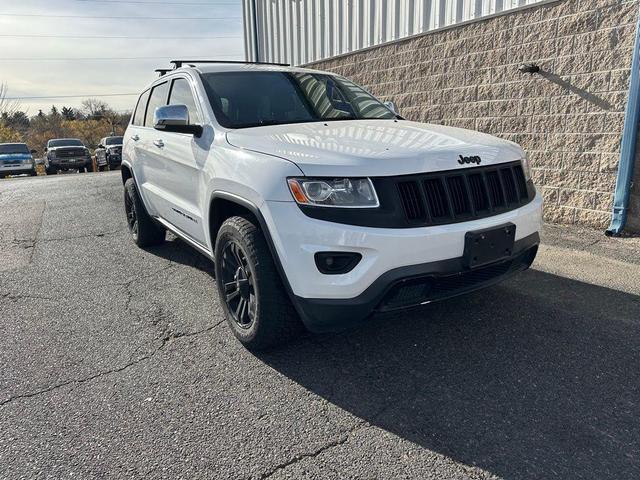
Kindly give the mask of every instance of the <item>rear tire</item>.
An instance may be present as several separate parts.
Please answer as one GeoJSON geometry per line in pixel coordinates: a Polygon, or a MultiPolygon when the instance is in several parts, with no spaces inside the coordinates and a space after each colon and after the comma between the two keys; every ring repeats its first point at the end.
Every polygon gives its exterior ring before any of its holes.
{"type": "Polygon", "coordinates": [[[146,210],[138,194],[134,180],[130,178],[125,182],[124,189],[124,195],[125,211],[129,230],[135,243],[142,248],[157,245],[165,241],[166,235],[165,229],[156,224],[146,210]]]}
{"type": "Polygon", "coordinates": [[[303,330],[302,324],[286,292],[265,239],[254,218],[237,217],[227,218],[218,231],[215,248],[215,274],[219,295],[227,321],[234,335],[247,349],[256,351],[268,349],[284,344],[299,335],[303,330]]]}

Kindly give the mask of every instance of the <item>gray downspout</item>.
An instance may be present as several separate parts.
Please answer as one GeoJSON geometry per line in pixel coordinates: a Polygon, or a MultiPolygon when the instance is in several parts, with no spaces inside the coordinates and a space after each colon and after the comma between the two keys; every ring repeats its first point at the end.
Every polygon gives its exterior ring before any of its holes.
{"type": "Polygon", "coordinates": [[[257,9],[256,0],[252,0],[252,9],[253,37],[254,43],[255,59],[256,63],[261,61],[259,53],[258,29],[257,16],[257,9]]]}
{"type": "Polygon", "coordinates": [[[611,225],[604,233],[608,236],[619,236],[623,231],[626,223],[633,177],[633,172],[640,119],[640,11],[638,16],[635,41],[633,53],[628,101],[626,110],[618,173],[615,191],[611,225]]]}

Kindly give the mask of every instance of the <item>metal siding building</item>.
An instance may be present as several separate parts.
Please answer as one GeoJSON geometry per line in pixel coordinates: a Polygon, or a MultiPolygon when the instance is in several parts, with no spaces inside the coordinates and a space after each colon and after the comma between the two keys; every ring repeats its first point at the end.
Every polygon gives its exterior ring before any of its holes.
{"type": "Polygon", "coordinates": [[[243,0],[246,59],[252,61],[282,62],[299,65],[345,53],[458,24],[545,1],[541,0],[243,0]]]}
{"type": "MultiPolygon", "coordinates": [[[[628,133],[638,126],[625,112],[628,99],[632,52],[640,47],[634,47],[640,0],[243,0],[247,60],[306,65],[341,75],[361,85],[381,99],[393,101],[407,120],[455,126],[485,132],[519,143],[528,151],[535,180],[545,199],[545,220],[554,223],[573,223],[605,229],[611,222],[615,190],[617,204],[629,197],[628,229],[640,232],[640,152],[636,157],[635,178],[628,196],[626,192],[628,176],[633,139],[628,133]],[[526,62],[540,67],[538,75],[523,74],[518,67],[526,62]],[[625,188],[615,189],[617,182],[625,188]]],[[[616,207],[616,219],[625,210],[616,207]]]]}

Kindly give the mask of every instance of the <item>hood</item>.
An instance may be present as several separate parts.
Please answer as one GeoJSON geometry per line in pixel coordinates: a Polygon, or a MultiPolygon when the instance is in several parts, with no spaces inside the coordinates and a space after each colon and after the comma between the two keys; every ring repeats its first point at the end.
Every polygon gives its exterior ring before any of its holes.
{"type": "Polygon", "coordinates": [[[480,157],[481,166],[518,160],[525,154],[517,144],[478,132],[452,127],[406,121],[382,120],[352,120],[342,121],[305,123],[258,127],[234,130],[227,133],[227,141],[236,147],[284,158],[293,162],[308,176],[388,176],[467,168],[478,163],[459,163],[460,157],[480,157]]]}

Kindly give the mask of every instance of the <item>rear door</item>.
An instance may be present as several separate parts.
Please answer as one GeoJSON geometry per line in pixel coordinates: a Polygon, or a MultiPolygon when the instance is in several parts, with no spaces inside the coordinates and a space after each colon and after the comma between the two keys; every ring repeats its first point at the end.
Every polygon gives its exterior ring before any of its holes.
{"type": "MultiPolygon", "coordinates": [[[[198,202],[201,185],[200,177],[208,152],[192,134],[154,131],[150,148],[154,151],[154,155],[149,155],[149,162],[154,161],[156,169],[161,166],[161,170],[155,171],[153,177],[157,188],[163,198],[162,217],[187,235],[201,244],[205,244],[202,207],[198,202]]],[[[191,80],[187,75],[172,77],[168,85],[168,105],[186,105],[189,110],[189,124],[202,124],[203,115],[195,95],[191,80]]]]}
{"type": "MultiPolygon", "coordinates": [[[[134,174],[139,187],[144,181],[142,169],[141,157],[144,153],[141,140],[143,133],[143,128],[150,91],[146,90],[140,96],[130,123],[125,133],[123,140],[123,161],[128,162],[133,169],[134,174]]],[[[151,210],[149,213],[153,213],[151,210]]]]}

